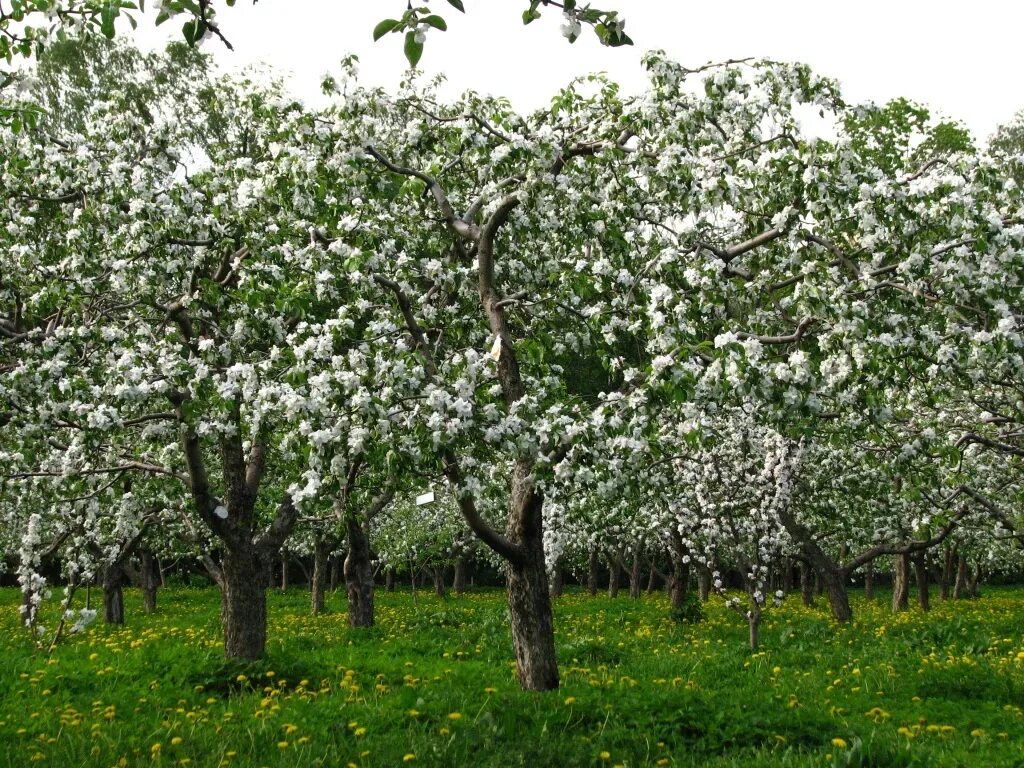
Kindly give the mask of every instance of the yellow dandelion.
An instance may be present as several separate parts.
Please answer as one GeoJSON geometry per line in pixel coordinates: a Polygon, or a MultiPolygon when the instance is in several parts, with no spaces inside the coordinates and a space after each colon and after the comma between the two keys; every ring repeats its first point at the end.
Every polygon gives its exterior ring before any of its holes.
{"type": "Polygon", "coordinates": [[[178,736],[174,736],[170,741],[171,746],[177,746],[181,744],[183,741],[182,737],[178,736]]]}
{"type": "Polygon", "coordinates": [[[407,753],[402,757],[404,763],[412,762],[416,760],[416,755],[413,753],[407,753]]]}
{"type": "Polygon", "coordinates": [[[844,749],[847,747],[847,743],[844,739],[836,737],[831,740],[831,744],[835,747],[840,749],[844,749]]]}
{"type": "Polygon", "coordinates": [[[599,758],[603,761],[605,761],[609,759],[611,754],[607,751],[601,751],[599,754],[599,758]]]}
{"type": "Polygon", "coordinates": [[[462,714],[459,712],[453,712],[448,714],[448,720],[456,721],[462,718],[462,714]]]}

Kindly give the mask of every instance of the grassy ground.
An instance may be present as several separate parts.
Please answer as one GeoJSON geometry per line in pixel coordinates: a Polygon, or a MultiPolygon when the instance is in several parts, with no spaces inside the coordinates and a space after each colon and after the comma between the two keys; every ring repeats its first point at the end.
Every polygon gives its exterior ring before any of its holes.
{"type": "Polygon", "coordinates": [[[855,623],[834,627],[823,606],[806,610],[794,599],[769,614],[762,631],[763,652],[752,655],[744,646],[746,631],[741,619],[713,600],[701,625],[677,625],[667,619],[664,595],[612,600],[569,594],[557,601],[556,616],[563,687],[544,696],[517,690],[502,595],[495,591],[448,599],[379,593],[377,628],[360,632],[348,630],[341,593],[330,598],[328,615],[309,617],[305,592],[271,593],[270,647],[265,662],[247,666],[224,663],[220,646],[215,590],[161,590],[158,614],[144,616],[135,593],[127,595],[128,626],[111,630],[98,624],[61,644],[50,658],[34,650],[17,621],[17,592],[0,589],[0,766],[348,766],[698,766],[1024,766],[1024,590],[989,590],[979,602],[937,603],[930,614],[890,615],[886,603],[854,599],[855,623]]]}

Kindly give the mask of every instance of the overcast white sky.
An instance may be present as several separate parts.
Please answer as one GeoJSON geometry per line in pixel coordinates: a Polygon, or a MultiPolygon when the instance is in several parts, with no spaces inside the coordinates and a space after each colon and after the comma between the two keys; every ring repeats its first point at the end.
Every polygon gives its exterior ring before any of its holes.
{"type": "MultiPolygon", "coordinates": [[[[527,0],[465,0],[467,13],[464,17],[442,0],[433,0],[432,7],[450,22],[447,33],[431,31],[420,66],[426,73],[446,73],[452,91],[468,89],[509,97],[520,110],[538,107],[575,75],[605,70],[630,93],[642,89],[646,79],[639,59],[647,49],[661,48],[685,65],[752,56],[807,62],[818,72],[840,79],[847,101],[883,101],[902,95],[928,105],[934,113],[962,120],[982,140],[1024,106],[1024,3],[1014,0],[931,0],[860,0],[853,2],[814,0],[594,0],[596,8],[620,10],[635,47],[611,49],[600,46],[589,28],[574,46],[560,36],[561,15],[551,7],[541,20],[525,28],[519,19],[527,0]]],[[[337,70],[337,61],[348,52],[359,55],[361,78],[366,84],[395,86],[405,67],[400,35],[389,35],[374,45],[371,30],[383,18],[400,16],[406,0],[260,0],[254,7],[249,0],[239,0],[236,8],[220,10],[219,23],[236,49],[230,53],[216,40],[206,46],[225,67],[241,67],[261,60],[290,75],[296,94],[315,101],[322,74],[337,70]]],[[[136,39],[147,48],[180,33],[180,23],[170,22],[156,31],[149,20],[141,23],[136,39]]]]}

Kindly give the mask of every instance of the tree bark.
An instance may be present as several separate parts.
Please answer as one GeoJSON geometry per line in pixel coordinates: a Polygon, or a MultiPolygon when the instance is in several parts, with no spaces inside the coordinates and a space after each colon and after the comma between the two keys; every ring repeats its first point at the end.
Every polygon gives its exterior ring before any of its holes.
{"type": "Polygon", "coordinates": [[[641,581],[641,561],[639,553],[635,551],[628,576],[629,578],[629,594],[630,598],[635,600],[640,598],[641,594],[640,579],[641,581]]]}
{"type": "Polygon", "coordinates": [[[875,596],[874,583],[874,562],[870,562],[865,565],[864,576],[864,592],[866,600],[874,600],[875,596]]]}
{"type": "Polygon", "coordinates": [[[349,547],[344,564],[344,575],[346,584],[349,621],[350,627],[371,627],[374,623],[374,585],[368,538],[360,523],[352,514],[346,516],[346,530],[349,547]]]}
{"type": "Polygon", "coordinates": [[[435,595],[439,597],[446,597],[446,591],[444,567],[443,565],[438,565],[431,568],[431,572],[433,581],[435,595]]]}
{"type": "Polygon", "coordinates": [[[467,566],[465,556],[460,554],[455,558],[452,588],[455,594],[461,596],[466,592],[466,574],[467,566]]]}
{"type": "Polygon", "coordinates": [[[811,566],[806,563],[801,563],[800,570],[800,576],[801,594],[802,602],[805,607],[814,607],[814,580],[811,566]]]}
{"type": "Polygon", "coordinates": [[[608,598],[617,598],[619,589],[620,571],[617,559],[611,556],[608,561],[609,572],[608,583],[608,598]]]}
{"type": "Polygon", "coordinates": [[[703,602],[707,602],[709,598],[712,584],[712,575],[710,569],[706,566],[698,566],[698,597],[703,602]]]}
{"type": "Polygon", "coordinates": [[[325,585],[328,575],[328,565],[330,549],[326,541],[319,540],[314,543],[314,564],[311,582],[311,611],[313,616],[323,613],[325,606],[325,585]]]}
{"type": "Polygon", "coordinates": [[[892,612],[896,613],[908,610],[909,588],[909,556],[905,554],[893,555],[893,579],[892,612]]]}
{"type": "Polygon", "coordinates": [[[751,651],[756,652],[759,647],[759,630],[761,619],[761,610],[759,606],[754,604],[748,615],[749,639],[749,643],[751,651]]]}
{"type": "Polygon", "coordinates": [[[689,590],[690,574],[690,569],[688,563],[683,563],[680,557],[673,555],[671,564],[672,570],[669,579],[670,589],[669,593],[671,610],[674,612],[680,611],[684,606],[686,595],[689,590]]]}
{"type": "Polygon", "coordinates": [[[967,559],[959,553],[956,558],[957,564],[956,577],[953,592],[953,599],[964,599],[968,587],[967,580],[967,559]]]}
{"type": "Polygon", "coordinates": [[[551,576],[550,588],[552,597],[558,598],[562,596],[564,589],[564,581],[560,563],[556,563],[551,576]]]}
{"type": "Polygon", "coordinates": [[[973,573],[968,580],[968,593],[971,598],[979,598],[979,584],[982,577],[982,568],[980,562],[976,567],[973,573]]]}
{"type": "Polygon", "coordinates": [[[143,549],[140,556],[140,585],[142,594],[144,611],[148,614],[154,613],[157,605],[157,591],[159,576],[156,559],[151,551],[147,549],[143,549]]]}
{"type": "Polygon", "coordinates": [[[516,655],[518,676],[521,687],[526,690],[543,691],[556,689],[560,683],[555,653],[553,619],[542,540],[538,537],[524,541],[525,556],[520,564],[511,563],[507,572],[508,594],[513,642],[516,655]]]}
{"type": "Polygon", "coordinates": [[[105,624],[123,625],[125,620],[124,615],[124,606],[123,591],[124,573],[119,563],[115,563],[104,567],[102,582],[105,624]]]}
{"type": "Polygon", "coordinates": [[[289,569],[288,556],[283,551],[281,554],[281,576],[280,589],[283,593],[287,591],[289,584],[289,569]]]}
{"type": "Polygon", "coordinates": [[[920,552],[915,554],[913,561],[917,591],[918,604],[921,610],[925,612],[929,611],[930,607],[930,601],[928,577],[926,556],[926,552],[920,552]]]}
{"type": "Polygon", "coordinates": [[[385,588],[387,592],[395,592],[395,573],[394,568],[389,566],[385,571],[385,588]]]}
{"type": "Polygon", "coordinates": [[[221,613],[226,657],[253,660],[260,658],[265,651],[267,630],[266,592],[270,565],[253,546],[226,551],[221,564],[222,609],[221,613]]]}
{"type": "Polygon", "coordinates": [[[829,602],[832,615],[835,620],[843,623],[848,622],[852,619],[852,615],[846,583],[846,572],[839,568],[823,568],[820,573],[820,578],[829,602]]]}
{"type": "Polygon", "coordinates": [[[941,572],[940,583],[940,598],[945,601],[950,599],[950,589],[953,579],[954,548],[947,545],[944,549],[943,563],[941,572]]]}
{"type": "Polygon", "coordinates": [[[333,592],[338,588],[341,576],[341,560],[339,556],[333,555],[330,559],[330,578],[329,582],[330,586],[330,591],[333,592]]]}
{"type": "Polygon", "coordinates": [[[588,555],[588,566],[587,587],[588,591],[591,596],[596,596],[598,589],[598,554],[596,549],[591,549],[588,555]]]}

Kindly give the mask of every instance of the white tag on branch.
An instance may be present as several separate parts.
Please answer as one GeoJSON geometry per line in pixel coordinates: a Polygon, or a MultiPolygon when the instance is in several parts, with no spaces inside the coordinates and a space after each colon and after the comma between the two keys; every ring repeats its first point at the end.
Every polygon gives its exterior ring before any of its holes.
{"type": "Polygon", "coordinates": [[[213,514],[217,517],[225,520],[228,516],[228,512],[225,506],[219,505],[213,510],[213,514]]]}
{"type": "Polygon", "coordinates": [[[416,503],[418,506],[428,504],[434,501],[435,497],[434,492],[431,490],[416,497],[416,503]]]}
{"type": "Polygon", "coordinates": [[[496,336],[493,343],[489,353],[490,357],[497,362],[500,358],[502,345],[502,341],[500,336],[496,336]]]}

